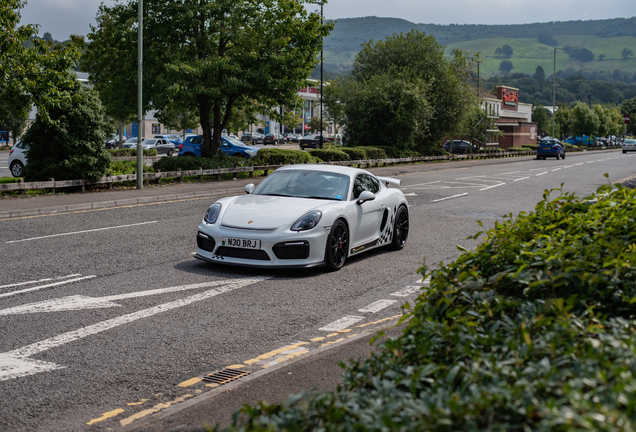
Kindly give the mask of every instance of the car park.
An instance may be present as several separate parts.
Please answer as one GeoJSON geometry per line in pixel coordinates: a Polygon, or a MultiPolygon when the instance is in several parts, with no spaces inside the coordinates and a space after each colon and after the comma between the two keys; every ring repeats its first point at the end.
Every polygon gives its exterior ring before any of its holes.
{"type": "Polygon", "coordinates": [[[554,157],[558,160],[560,158],[565,160],[565,148],[561,142],[558,139],[550,137],[546,137],[541,140],[537,146],[537,153],[536,158],[545,160],[547,156],[548,157],[554,157]]]}
{"type": "Polygon", "coordinates": [[[252,183],[245,186],[246,195],[221,198],[208,208],[197,230],[197,249],[195,257],[212,263],[258,267],[301,268],[324,266],[329,270],[340,270],[348,257],[383,246],[398,250],[403,248],[408,238],[410,221],[408,204],[401,190],[388,187],[389,183],[399,185],[401,181],[393,178],[375,176],[368,171],[348,167],[317,165],[289,165],[276,170],[255,187],[252,183]]]}
{"type": "Polygon", "coordinates": [[[142,145],[143,149],[156,149],[158,154],[165,154],[168,156],[172,156],[176,151],[175,144],[164,138],[154,138],[150,139],[146,139],[142,141],[142,145]]]}
{"type": "Polygon", "coordinates": [[[8,165],[10,171],[13,177],[22,177],[24,174],[24,168],[27,164],[27,160],[25,152],[29,150],[29,145],[19,140],[11,149],[9,152],[8,165]]]}
{"type": "MultiPolygon", "coordinates": [[[[321,135],[317,134],[313,135],[307,135],[299,139],[299,145],[301,150],[306,150],[304,149],[310,148],[317,149],[322,148],[321,141],[321,135]]],[[[324,135],[323,138],[324,141],[324,135]]]]}
{"type": "MultiPolygon", "coordinates": [[[[135,148],[137,147],[138,139],[137,137],[131,137],[133,138],[129,138],[126,142],[124,142],[122,147],[125,148],[135,148]]],[[[143,144],[143,140],[142,138],[142,142],[143,144]]]]}
{"type": "MultiPolygon", "coordinates": [[[[256,156],[259,149],[249,146],[237,139],[229,136],[222,136],[221,139],[220,151],[229,156],[249,158],[256,156]]],[[[203,141],[203,136],[189,136],[179,150],[178,156],[193,157],[201,157],[203,141]]]]}
{"type": "Polygon", "coordinates": [[[287,143],[285,137],[278,133],[269,133],[264,136],[263,141],[263,145],[270,145],[268,144],[277,145],[283,144],[287,143]]]}
{"type": "MultiPolygon", "coordinates": [[[[105,148],[108,149],[114,149],[119,148],[120,143],[118,134],[105,141],[105,148]]],[[[122,145],[125,141],[125,137],[123,137],[121,143],[122,145]]]]}
{"type": "Polygon", "coordinates": [[[622,143],[621,148],[622,146],[622,151],[623,153],[627,153],[629,151],[636,151],[636,139],[625,139],[622,143]]]}
{"type": "Polygon", "coordinates": [[[166,139],[174,144],[176,149],[180,148],[179,147],[183,142],[179,136],[171,134],[162,134],[160,135],[155,135],[154,138],[162,138],[166,139]]]}

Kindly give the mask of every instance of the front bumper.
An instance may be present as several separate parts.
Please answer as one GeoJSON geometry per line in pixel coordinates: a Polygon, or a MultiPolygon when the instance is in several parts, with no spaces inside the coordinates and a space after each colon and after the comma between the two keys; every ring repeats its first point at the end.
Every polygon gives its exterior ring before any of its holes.
{"type": "Polygon", "coordinates": [[[264,268],[304,268],[315,267],[324,265],[326,244],[329,232],[325,227],[319,226],[307,231],[297,232],[291,231],[287,228],[281,228],[273,230],[253,230],[224,227],[219,223],[212,225],[202,221],[198,229],[198,245],[195,257],[207,261],[215,263],[264,268]],[[251,240],[259,240],[261,244],[258,250],[234,248],[222,244],[222,237],[237,238],[251,240]],[[303,258],[286,258],[286,256],[294,256],[294,253],[290,253],[285,250],[287,244],[292,244],[286,248],[291,248],[295,251],[302,249],[303,258]]]}

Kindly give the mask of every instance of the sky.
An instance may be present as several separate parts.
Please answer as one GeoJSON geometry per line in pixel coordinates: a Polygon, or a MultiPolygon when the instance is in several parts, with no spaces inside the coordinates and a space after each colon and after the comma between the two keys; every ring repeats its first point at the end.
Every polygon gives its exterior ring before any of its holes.
{"type": "MultiPolygon", "coordinates": [[[[333,0],[324,6],[325,19],[351,18],[369,16],[400,18],[416,23],[439,24],[519,24],[539,22],[621,18],[636,16],[636,1],[632,0],[442,0],[333,0]]],[[[114,0],[27,0],[27,5],[21,10],[22,24],[40,24],[40,37],[46,32],[50,32],[54,39],[62,41],[68,39],[70,34],[85,35],[89,33],[89,24],[95,24],[95,17],[99,6],[102,1],[108,6],[114,4],[114,0]]]]}

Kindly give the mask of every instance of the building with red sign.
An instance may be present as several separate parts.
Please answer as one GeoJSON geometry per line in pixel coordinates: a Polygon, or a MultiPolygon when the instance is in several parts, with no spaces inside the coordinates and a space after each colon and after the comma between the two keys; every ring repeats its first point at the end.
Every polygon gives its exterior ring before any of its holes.
{"type": "Polygon", "coordinates": [[[520,147],[525,144],[536,144],[537,136],[537,123],[532,122],[532,104],[519,103],[519,89],[505,86],[498,86],[495,93],[490,97],[483,98],[483,108],[491,108],[496,113],[497,117],[498,129],[504,134],[498,138],[498,147],[505,149],[512,147],[520,147]]]}

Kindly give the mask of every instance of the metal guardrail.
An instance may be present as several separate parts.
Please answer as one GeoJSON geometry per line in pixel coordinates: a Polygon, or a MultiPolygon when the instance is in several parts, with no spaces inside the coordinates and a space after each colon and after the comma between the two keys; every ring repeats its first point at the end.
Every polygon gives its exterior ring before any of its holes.
{"type": "MultiPolygon", "coordinates": [[[[534,155],[536,151],[526,151],[482,153],[459,155],[455,154],[438,156],[427,156],[403,158],[380,159],[322,162],[322,164],[327,164],[345,166],[374,167],[406,163],[446,160],[479,159],[501,158],[508,157],[534,155]]],[[[136,181],[137,174],[129,174],[127,175],[109,176],[103,177],[96,181],[85,179],[56,181],[52,177],[49,181],[35,182],[25,182],[21,179],[16,183],[0,184],[0,192],[11,191],[19,191],[23,193],[28,190],[51,189],[53,194],[58,189],[73,187],[80,187],[84,192],[86,186],[105,184],[112,188],[113,183],[128,181],[136,181]]],[[[160,183],[162,179],[175,178],[180,182],[183,177],[197,176],[201,179],[204,176],[216,175],[219,180],[222,174],[235,174],[247,172],[251,178],[256,171],[263,171],[266,176],[271,171],[279,168],[284,165],[269,165],[265,166],[255,166],[226,168],[190,170],[186,171],[179,170],[170,172],[143,173],[144,180],[160,183]]]]}

